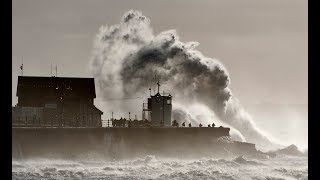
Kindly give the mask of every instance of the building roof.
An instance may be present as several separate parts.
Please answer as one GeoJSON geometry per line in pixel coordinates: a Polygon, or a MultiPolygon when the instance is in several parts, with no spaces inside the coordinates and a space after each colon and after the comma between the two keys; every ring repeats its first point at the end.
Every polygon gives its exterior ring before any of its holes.
{"type": "Polygon", "coordinates": [[[96,98],[95,89],[94,78],[85,78],[63,77],[51,77],[31,76],[18,76],[17,93],[15,94],[19,97],[26,96],[31,96],[36,97],[41,94],[48,94],[54,91],[60,91],[66,93],[72,94],[72,96],[78,96],[92,98],[96,98]]]}
{"type": "Polygon", "coordinates": [[[91,108],[95,111],[99,112],[102,116],[103,112],[95,106],[93,104],[92,106],[88,106],[91,108]]]}

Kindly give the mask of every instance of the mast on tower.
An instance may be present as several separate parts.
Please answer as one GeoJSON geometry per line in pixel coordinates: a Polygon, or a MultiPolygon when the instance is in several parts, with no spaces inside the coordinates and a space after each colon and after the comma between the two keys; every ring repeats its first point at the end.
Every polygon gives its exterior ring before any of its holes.
{"type": "Polygon", "coordinates": [[[157,82],[158,88],[158,93],[159,95],[159,90],[160,86],[159,77],[157,82]]]}

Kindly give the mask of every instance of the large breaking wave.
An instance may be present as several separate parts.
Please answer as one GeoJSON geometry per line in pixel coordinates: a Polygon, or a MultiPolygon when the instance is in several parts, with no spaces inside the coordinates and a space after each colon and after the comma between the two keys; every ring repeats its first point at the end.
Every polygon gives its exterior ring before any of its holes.
{"type": "MultiPolygon", "coordinates": [[[[230,126],[232,136],[237,140],[255,143],[259,149],[269,150],[275,147],[275,143],[271,142],[254,124],[250,116],[244,109],[229,88],[230,78],[228,72],[221,62],[216,59],[207,57],[194,48],[200,43],[196,42],[183,42],[179,40],[179,36],[175,30],[170,30],[154,35],[149,19],[140,12],[133,10],[129,10],[122,18],[119,24],[108,26],[102,26],[95,40],[90,66],[91,71],[96,80],[98,87],[97,91],[101,98],[122,98],[147,96],[149,87],[155,89],[153,76],[156,74],[161,78],[162,89],[170,92],[174,96],[173,113],[173,117],[180,123],[185,121],[190,122],[196,127],[200,123],[205,125],[214,123],[218,125],[230,126]]],[[[120,109],[126,113],[119,114],[125,116],[129,111],[134,112],[141,112],[141,106],[137,106],[137,101],[113,101],[102,104],[104,112],[110,113],[112,111],[120,109]]]]}

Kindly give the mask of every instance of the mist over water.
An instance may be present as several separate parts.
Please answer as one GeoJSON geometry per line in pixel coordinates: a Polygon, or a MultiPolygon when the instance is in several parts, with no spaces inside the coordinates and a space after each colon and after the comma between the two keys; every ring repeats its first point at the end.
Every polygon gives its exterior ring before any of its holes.
{"type": "MultiPolygon", "coordinates": [[[[227,126],[231,128],[232,136],[234,139],[251,142],[256,144],[257,148],[267,150],[278,147],[278,145],[270,141],[268,137],[255,126],[252,119],[229,89],[230,81],[230,77],[228,72],[221,62],[216,59],[207,57],[199,51],[195,49],[199,44],[198,42],[183,42],[179,40],[179,36],[175,30],[168,30],[155,35],[151,26],[150,20],[139,11],[131,10],[123,15],[119,24],[109,26],[107,25],[101,27],[95,39],[90,66],[91,71],[96,80],[97,87],[97,93],[104,99],[112,98],[145,97],[149,94],[148,90],[151,86],[155,91],[155,74],[160,77],[161,91],[170,92],[173,97],[173,118],[177,120],[180,124],[184,122],[188,123],[191,122],[193,126],[198,126],[200,122],[205,126],[214,123],[218,126],[227,126]]],[[[123,117],[128,111],[141,112],[142,108],[137,101],[112,101],[114,102],[103,102],[103,111],[107,113],[119,109],[124,112],[123,117]]]]}
{"type": "Polygon", "coordinates": [[[38,159],[18,161],[13,160],[12,179],[226,179],[230,180],[247,179],[256,179],[260,180],[269,179],[308,179],[308,169],[306,157],[289,157],[283,156],[272,159],[258,160],[252,160],[241,158],[215,159],[210,157],[198,159],[169,159],[161,158],[150,155],[143,157],[139,157],[133,160],[113,161],[86,160],[70,161],[55,159],[38,159]]]}
{"type": "Polygon", "coordinates": [[[274,142],[278,141],[282,144],[286,146],[293,144],[297,145],[302,152],[308,149],[308,106],[303,104],[270,104],[266,103],[264,104],[246,105],[246,109],[254,119],[257,126],[262,128],[268,132],[268,137],[275,137],[278,139],[273,139],[274,142]]]}

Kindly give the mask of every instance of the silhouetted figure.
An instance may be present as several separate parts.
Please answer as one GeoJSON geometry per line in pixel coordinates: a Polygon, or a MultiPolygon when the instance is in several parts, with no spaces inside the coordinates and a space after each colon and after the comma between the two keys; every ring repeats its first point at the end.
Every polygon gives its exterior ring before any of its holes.
{"type": "Polygon", "coordinates": [[[202,124],[200,122],[199,127],[202,127],[202,124]]]}
{"type": "Polygon", "coordinates": [[[172,123],[172,126],[176,127],[180,126],[179,125],[175,119],[172,123]]]}
{"type": "Polygon", "coordinates": [[[183,121],[182,126],[185,127],[185,122],[184,123],[183,121]]]}
{"type": "Polygon", "coordinates": [[[215,125],[216,124],[212,123],[212,127],[215,127],[215,125]]]}
{"type": "Polygon", "coordinates": [[[211,127],[210,123],[208,126],[209,127],[211,127]]]}
{"type": "Polygon", "coordinates": [[[191,127],[191,123],[189,123],[189,127],[191,127]]]}

